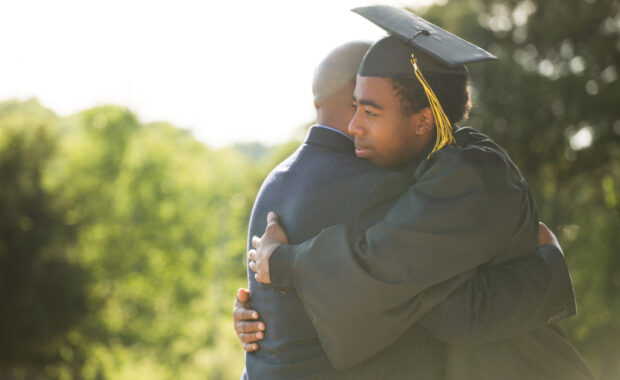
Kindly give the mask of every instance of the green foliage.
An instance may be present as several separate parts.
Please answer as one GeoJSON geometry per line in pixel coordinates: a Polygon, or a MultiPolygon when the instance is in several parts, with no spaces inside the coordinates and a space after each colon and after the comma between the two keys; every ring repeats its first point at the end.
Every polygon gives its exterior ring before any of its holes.
{"type": "Polygon", "coordinates": [[[34,102],[8,102],[0,104],[2,237],[0,255],[2,274],[2,316],[2,367],[7,377],[83,378],[148,379],[237,378],[243,367],[243,352],[236,342],[229,315],[236,288],[246,285],[245,260],[247,226],[252,203],[261,181],[275,161],[257,146],[261,158],[234,149],[210,150],[187,132],[164,123],[142,125],[131,112],[114,106],[99,107],[60,119],[34,102]]]}
{"type": "Polygon", "coordinates": [[[55,120],[54,115],[37,104],[36,100],[24,103],[10,102],[0,104],[0,326],[0,377],[5,377],[10,369],[33,375],[41,373],[41,367],[65,362],[65,350],[70,344],[64,335],[87,314],[86,294],[89,281],[84,270],[67,256],[67,251],[74,242],[79,230],[78,226],[67,222],[68,206],[59,200],[58,194],[43,188],[42,180],[47,162],[54,153],[57,138],[50,126],[55,120]]]}

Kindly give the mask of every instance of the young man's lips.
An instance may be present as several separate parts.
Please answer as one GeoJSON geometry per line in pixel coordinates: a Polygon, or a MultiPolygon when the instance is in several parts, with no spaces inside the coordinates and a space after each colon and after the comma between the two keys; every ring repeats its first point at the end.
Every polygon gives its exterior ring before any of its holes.
{"type": "Polygon", "coordinates": [[[358,157],[367,157],[370,155],[371,151],[369,147],[357,145],[355,147],[355,152],[358,157]]]}

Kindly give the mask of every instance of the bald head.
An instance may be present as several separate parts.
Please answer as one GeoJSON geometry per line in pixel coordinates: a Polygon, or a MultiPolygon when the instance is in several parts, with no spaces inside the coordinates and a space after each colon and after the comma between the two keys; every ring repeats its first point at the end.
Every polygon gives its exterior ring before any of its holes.
{"type": "Polygon", "coordinates": [[[364,55],[372,43],[364,41],[352,41],[339,46],[328,54],[319,65],[314,72],[312,89],[314,97],[314,103],[316,108],[322,107],[327,100],[333,95],[348,89],[354,83],[358,69],[364,55]]]}

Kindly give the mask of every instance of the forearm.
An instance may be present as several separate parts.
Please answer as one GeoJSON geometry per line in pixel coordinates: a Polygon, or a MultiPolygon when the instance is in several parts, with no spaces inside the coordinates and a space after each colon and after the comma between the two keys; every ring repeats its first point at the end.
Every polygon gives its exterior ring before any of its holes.
{"type": "MultiPolygon", "coordinates": [[[[467,261],[465,255],[449,264],[438,255],[429,254],[425,257],[400,249],[400,259],[379,259],[399,246],[417,248],[419,252],[425,251],[429,248],[414,244],[415,240],[422,243],[430,239],[418,239],[411,233],[399,233],[391,230],[390,235],[401,236],[388,240],[392,243],[387,246],[380,246],[372,243],[366,244],[344,226],[337,226],[325,230],[316,238],[300,245],[286,247],[291,256],[296,290],[316,328],[323,345],[336,368],[347,368],[373,355],[394,341],[421,317],[472,275],[469,269],[478,265],[478,261],[467,261]],[[390,277],[388,270],[391,266],[394,270],[390,277]]],[[[446,249],[438,241],[434,248],[439,250],[446,249]]],[[[485,258],[469,256],[469,260],[484,260],[485,258]]],[[[369,230],[371,237],[375,233],[369,230]]],[[[444,243],[450,239],[443,239],[444,243]]]]}

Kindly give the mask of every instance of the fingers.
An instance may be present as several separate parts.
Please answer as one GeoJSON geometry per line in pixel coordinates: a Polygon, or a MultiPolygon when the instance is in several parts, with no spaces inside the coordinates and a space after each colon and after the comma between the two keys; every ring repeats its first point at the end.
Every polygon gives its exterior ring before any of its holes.
{"type": "Polygon", "coordinates": [[[279,238],[280,236],[283,232],[282,228],[279,224],[275,223],[272,223],[267,226],[264,234],[260,241],[264,241],[263,240],[266,242],[262,245],[269,245],[270,242],[276,241],[276,242],[280,240],[279,238]]]}
{"type": "Polygon", "coordinates": [[[249,343],[251,344],[244,343],[243,345],[243,349],[247,352],[254,352],[254,351],[258,350],[258,345],[255,343],[249,343]]]}
{"type": "Polygon", "coordinates": [[[239,339],[240,339],[242,343],[252,343],[263,339],[264,337],[264,333],[262,332],[258,332],[254,333],[239,333],[239,339]]]}
{"type": "Polygon", "coordinates": [[[268,223],[264,234],[261,238],[261,244],[260,246],[263,250],[263,246],[268,247],[274,243],[284,244],[288,244],[288,238],[284,230],[280,224],[278,216],[274,213],[270,212],[267,219],[268,223]]]}
{"type": "MultiPolygon", "coordinates": [[[[242,306],[238,307],[235,307],[233,314],[233,315],[235,322],[240,321],[251,320],[255,320],[259,318],[259,313],[254,310],[246,308],[242,306]]],[[[238,323],[235,323],[235,328],[237,324],[238,323]]]]}
{"type": "MultiPolygon", "coordinates": [[[[236,327],[236,331],[239,333],[250,334],[262,332],[265,330],[265,325],[263,322],[259,321],[257,322],[241,322],[237,323],[236,327]]],[[[258,339],[262,339],[262,336],[258,338],[258,339]]]]}
{"type": "Polygon", "coordinates": [[[258,272],[256,260],[256,256],[257,256],[256,250],[252,249],[253,250],[248,251],[247,256],[250,261],[249,263],[249,267],[254,273],[258,272]]]}
{"type": "Polygon", "coordinates": [[[253,236],[252,239],[252,247],[256,249],[258,248],[260,242],[260,238],[257,236],[253,236]]]}
{"type": "Polygon", "coordinates": [[[267,225],[275,224],[279,224],[279,219],[275,212],[269,212],[267,215],[267,225]]]}
{"type": "Polygon", "coordinates": [[[256,272],[258,273],[255,273],[255,277],[256,281],[265,284],[271,284],[270,277],[268,273],[266,274],[260,273],[256,272]]]}

